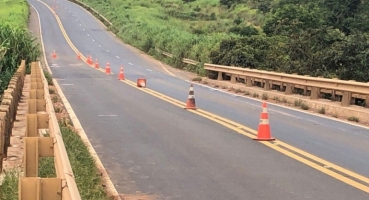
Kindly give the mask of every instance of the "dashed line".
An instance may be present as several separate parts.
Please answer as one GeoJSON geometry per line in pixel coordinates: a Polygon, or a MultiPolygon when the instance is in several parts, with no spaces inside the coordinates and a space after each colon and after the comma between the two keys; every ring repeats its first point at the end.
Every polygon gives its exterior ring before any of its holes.
{"type": "Polygon", "coordinates": [[[69,13],[71,13],[70,10],[69,13]]]}
{"type": "Polygon", "coordinates": [[[119,59],[121,57],[117,56],[115,57],[119,59]]]}
{"type": "Polygon", "coordinates": [[[128,63],[130,65],[134,65],[132,63],[128,63]]]}
{"type": "Polygon", "coordinates": [[[85,29],[82,30],[85,31],[85,29]]]}
{"type": "Polygon", "coordinates": [[[100,47],[101,47],[101,45],[97,45],[100,47]]]}
{"type": "Polygon", "coordinates": [[[81,26],[81,24],[78,25],[81,26]]]}
{"type": "Polygon", "coordinates": [[[89,34],[86,35],[89,36],[89,34]]]}
{"type": "Polygon", "coordinates": [[[109,50],[106,50],[106,52],[109,52],[109,50]]]}
{"type": "Polygon", "coordinates": [[[93,42],[96,42],[94,41],[96,40],[92,39],[93,42]]]}

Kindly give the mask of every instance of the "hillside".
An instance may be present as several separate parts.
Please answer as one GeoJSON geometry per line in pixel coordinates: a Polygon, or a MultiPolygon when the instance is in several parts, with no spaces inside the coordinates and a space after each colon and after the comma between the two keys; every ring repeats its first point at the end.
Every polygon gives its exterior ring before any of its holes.
{"type": "Polygon", "coordinates": [[[324,1],[312,0],[172,0],[153,0],[149,1],[143,0],[82,0],[86,3],[105,15],[114,25],[118,31],[117,35],[126,42],[152,55],[157,54],[154,48],[175,54],[175,58],[167,61],[176,67],[185,68],[203,74],[201,68],[184,65],[179,61],[183,58],[189,58],[203,62],[284,72],[344,79],[353,79],[359,81],[369,81],[369,66],[367,61],[369,50],[369,23],[367,23],[369,11],[369,2],[365,0],[328,0],[324,1]]]}

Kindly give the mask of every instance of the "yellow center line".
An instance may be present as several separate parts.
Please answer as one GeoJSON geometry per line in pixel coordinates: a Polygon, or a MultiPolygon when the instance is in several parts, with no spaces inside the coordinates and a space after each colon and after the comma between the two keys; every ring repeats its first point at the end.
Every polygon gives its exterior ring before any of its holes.
{"type": "MultiPolygon", "coordinates": [[[[365,183],[369,184],[369,178],[368,178],[356,173],[336,165],[323,159],[306,152],[283,142],[279,140],[275,140],[273,143],[266,141],[260,141],[259,143],[263,144],[287,156],[307,165],[328,175],[365,192],[369,193],[369,187],[354,180],[344,176],[329,169],[326,166],[348,175],[361,181],[365,183]],[[282,146],[306,157],[317,162],[321,163],[323,166],[317,164],[311,161],[293,153],[280,147],[282,146]]],[[[243,125],[222,117],[201,109],[187,111],[198,115],[222,125],[238,133],[251,138],[255,138],[257,131],[243,125]]],[[[179,107],[184,108],[186,104],[173,98],[169,97],[165,95],[147,88],[138,88],[134,82],[126,79],[126,80],[121,81],[133,87],[149,94],[179,107]]],[[[80,53],[81,57],[84,62],[86,62],[86,58],[82,55],[70,40],[59,18],[53,10],[45,3],[39,0],[38,1],[44,4],[54,15],[57,21],[61,31],[68,44],[72,48],[75,53],[80,53]]],[[[105,71],[97,69],[102,72],[105,71]]]]}

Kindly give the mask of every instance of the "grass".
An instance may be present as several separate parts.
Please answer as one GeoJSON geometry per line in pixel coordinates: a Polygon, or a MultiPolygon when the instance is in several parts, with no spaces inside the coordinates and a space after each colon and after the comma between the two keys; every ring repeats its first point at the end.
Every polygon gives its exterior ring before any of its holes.
{"type": "Polygon", "coordinates": [[[228,32],[230,28],[237,26],[259,25],[263,23],[263,19],[257,10],[248,8],[252,6],[245,4],[238,5],[231,10],[219,5],[219,0],[197,0],[189,3],[185,3],[181,0],[154,0],[150,1],[142,0],[113,0],[109,1],[91,0],[81,0],[95,9],[112,22],[117,36],[127,43],[138,48],[143,51],[152,55],[175,67],[182,68],[191,71],[195,71],[202,76],[206,72],[200,67],[192,67],[181,62],[181,58],[187,58],[203,62],[209,62],[209,55],[212,50],[217,47],[222,40],[233,37],[238,37],[228,32]],[[171,59],[160,55],[155,49],[159,49],[173,54],[175,58],[171,59]]]}
{"type": "Polygon", "coordinates": [[[9,170],[4,173],[5,176],[3,181],[1,185],[0,186],[0,199],[3,200],[13,200],[18,199],[18,189],[19,173],[15,170],[9,170]]]}
{"type": "Polygon", "coordinates": [[[64,142],[67,152],[76,180],[77,185],[82,199],[101,200],[109,199],[104,190],[100,177],[99,172],[96,166],[93,158],[90,154],[87,148],[77,133],[63,123],[60,123],[60,127],[64,142]]]}
{"type": "Polygon", "coordinates": [[[47,178],[56,177],[56,173],[54,163],[54,157],[40,157],[39,160],[39,177],[43,178],[47,178]]]}
{"type": "Polygon", "coordinates": [[[28,19],[29,8],[26,0],[0,0],[0,21],[3,22],[11,24],[13,26],[23,27],[27,27],[28,19]]]}

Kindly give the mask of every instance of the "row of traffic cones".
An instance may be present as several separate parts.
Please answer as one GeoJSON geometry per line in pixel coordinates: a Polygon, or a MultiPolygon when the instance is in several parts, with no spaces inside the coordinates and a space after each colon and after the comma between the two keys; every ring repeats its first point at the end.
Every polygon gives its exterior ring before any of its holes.
{"type": "MultiPolygon", "coordinates": [[[[269,122],[269,118],[267,110],[267,104],[268,103],[264,102],[262,104],[262,111],[260,117],[260,124],[259,122],[257,137],[252,139],[255,139],[253,140],[266,141],[271,141],[276,139],[271,136],[271,132],[269,122]]],[[[191,109],[195,110],[197,109],[196,105],[194,92],[193,88],[193,84],[191,84],[189,90],[189,94],[186,105],[185,109],[191,109]]]]}
{"type": "MultiPolygon", "coordinates": [[[[271,136],[271,132],[269,122],[269,116],[267,110],[267,103],[263,101],[262,106],[262,111],[260,117],[260,124],[259,122],[257,137],[253,140],[266,141],[276,140],[271,136]]],[[[196,104],[193,86],[193,84],[191,84],[189,90],[189,95],[187,100],[185,109],[191,109],[195,110],[197,109],[196,104]]],[[[138,78],[137,81],[137,87],[146,87],[146,79],[144,78],[138,78]]],[[[118,80],[125,80],[123,66],[120,66],[120,71],[118,75],[118,80]]],[[[105,73],[107,74],[111,74],[111,71],[109,62],[107,62],[106,67],[105,73]]],[[[86,61],[89,65],[93,65],[93,62],[91,57],[89,54],[86,61]]],[[[99,64],[97,58],[94,65],[95,69],[99,69],[99,64]]],[[[56,58],[57,56],[55,50],[54,51],[51,57],[56,58]]],[[[78,52],[77,59],[79,60],[82,58],[78,52]]]]}

